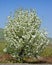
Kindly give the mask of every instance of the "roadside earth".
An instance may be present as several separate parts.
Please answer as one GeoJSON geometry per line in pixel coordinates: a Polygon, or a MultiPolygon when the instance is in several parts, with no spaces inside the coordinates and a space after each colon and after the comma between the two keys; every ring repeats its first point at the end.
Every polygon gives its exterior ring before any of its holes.
{"type": "MultiPolygon", "coordinates": [[[[31,64],[38,63],[48,63],[52,64],[52,57],[38,57],[38,59],[36,58],[25,58],[23,59],[23,63],[33,63],[31,64]]],[[[19,63],[16,58],[14,58],[9,54],[3,54],[1,55],[0,56],[0,63],[19,63]]]]}

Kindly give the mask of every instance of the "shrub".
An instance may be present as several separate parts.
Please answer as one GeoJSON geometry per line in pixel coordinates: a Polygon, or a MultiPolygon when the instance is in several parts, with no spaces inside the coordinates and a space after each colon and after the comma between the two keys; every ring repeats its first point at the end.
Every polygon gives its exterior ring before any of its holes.
{"type": "Polygon", "coordinates": [[[13,17],[9,16],[8,19],[8,23],[5,28],[4,33],[5,33],[4,36],[5,34],[5,39],[6,39],[8,43],[6,49],[5,47],[4,51],[10,54],[14,57],[18,58],[19,60],[20,58],[23,59],[25,57],[37,57],[37,55],[39,55],[46,46],[48,43],[47,37],[47,33],[43,30],[40,30],[41,21],[37,15],[35,10],[26,10],[20,9],[16,11],[15,12],[13,17]]]}

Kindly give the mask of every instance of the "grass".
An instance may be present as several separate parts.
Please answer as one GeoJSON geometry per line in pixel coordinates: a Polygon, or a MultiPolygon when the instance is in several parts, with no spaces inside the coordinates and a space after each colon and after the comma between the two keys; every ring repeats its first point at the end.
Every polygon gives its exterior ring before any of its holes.
{"type": "Polygon", "coordinates": [[[3,49],[5,48],[6,42],[0,42],[0,55],[3,54],[3,49]]]}
{"type": "Polygon", "coordinates": [[[48,57],[52,57],[52,44],[49,44],[43,51],[41,54],[41,56],[48,57]]]}

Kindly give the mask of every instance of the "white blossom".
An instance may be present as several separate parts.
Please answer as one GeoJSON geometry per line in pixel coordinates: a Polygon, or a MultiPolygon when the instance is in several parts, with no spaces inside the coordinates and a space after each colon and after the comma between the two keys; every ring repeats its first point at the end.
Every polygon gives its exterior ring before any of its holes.
{"type": "Polygon", "coordinates": [[[36,36],[37,35],[32,35],[32,38],[35,38],[36,36]]]}
{"type": "Polygon", "coordinates": [[[10,16],[7,17],[10,18],[10,16]]]}
{"type": "Polygon", "coordinates": [[[4,48],[3,51],[6,52],[7,52],[7,48],[4,48]]]}
{"type": "Polygon", "coordinates": [[[12,57],[17,57],[14,55],[12,55],[12,57]]]}
{"type": "Polygon", "coordinates": [[[46,32],[43,34],[47,35],[49,33],[46,32]]]}

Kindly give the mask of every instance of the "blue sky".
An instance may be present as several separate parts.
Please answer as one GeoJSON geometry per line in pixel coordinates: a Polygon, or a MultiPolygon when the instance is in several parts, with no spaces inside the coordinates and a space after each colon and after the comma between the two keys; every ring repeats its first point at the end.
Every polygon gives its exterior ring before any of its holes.
{"type": "Polygon", "coordinates": [[[7,21],[7,16],[9,16],[11,11],[12,12],[13,12],[17,9],[21,7],[24,8],[28,9],[33,8],[31,9],[36,9],[37,13],[39,17],[42,21],[42,25],[41,26],[42,28],[46,28],[48,32],[48,36],[51,37],[52,37],[52,29],[51,31],[52,25],[52,0],[0,0],[0,28],[4,28],[5,24],[7,21]]]}

